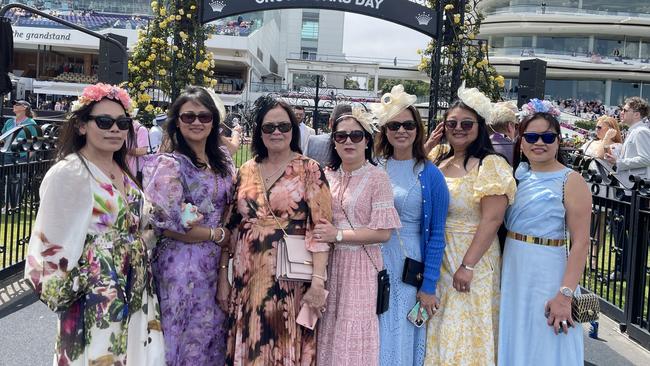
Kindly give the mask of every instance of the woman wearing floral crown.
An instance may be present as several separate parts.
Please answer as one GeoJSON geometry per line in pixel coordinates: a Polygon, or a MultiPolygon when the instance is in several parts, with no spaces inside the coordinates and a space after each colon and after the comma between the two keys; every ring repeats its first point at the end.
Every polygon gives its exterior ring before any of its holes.
{"type": "Polygon", "coordinates": [[[427,335],[427,351],[425,365],[494,365],[496,361],[496,346],[498,329],[500,270],[500,254],[497,232],[503,220],[507,206],[513,201],[516,187],[511,168],[505,158],[494,152],[486,123],[492,112],[490,100],[477,89],[465,89],[464,84],[458,91],[459,100],[452,104],[444,116],[444,134],[451,149],[432,158],[444,174],[450,194],[450,200],[445,232],[446,247],[436,293],[440,298],[440,308],[429,321],[427,335]]]}
{"type": "Polygon", "coordinates": [[[514,204],[507,210],[506,225],[508,231],[503,258],[498,365],[582,365],[584,361],[583,330],[572,318],[571,304],[585,265],[590,240],[591,196],[590,190],[581,175],[563,165],[559,152],[561,139],[560,124],[556,118],[559,113],[549,102],[536,100],[527,111],[531,113],[521,123],[515,149],[516,177],[519,183],[514,204]],[[567,248],[568,232],[571,238],[571,252],[567,248]]]}
{"type": "Polygon", "coordinates": [[[131,116],[132,102],[125,90],[114,86],[100,83],[86,88],[73,106],[59,143],[58,161],[47,173],[40,187],[41,202],[30,241],[24,276],[30,281],[41,300],[51,309],[59,314],[58,331],[53,365],[161,365],[165,363],[158,302],[151,285],[146,247],[141,235],[143,224],[143,194],[129,171],[125,160],[128,149],[126,143],[127,135],[134,134],[131,116]]]}
{"type": "Polygon", "coordinates": [[[417,97],[404,92],[402,85],[398,85],[381,98],[381,103],[373,105],[372,110],[381,127],[377,138],[376,151],[381,164],[391,179],[395,205],[403,227],[393,231],[391,239],[382,246],[383,260],[390,276],[391,289],[389,310],[380,316],[380,365],[386,366],[399,365],[423,365],[426,346],[426,322],[438,309],[438,299],[436,295],[436,284],[439,277],[445,245],[444,232],[449,200],[449,194],[444,177],[438,168],[426,158],[423,146],[424,130],[420,115],[413,105],[417,97]],[[422,269],[411,273],[411,277],[403,278],[404,268],[414,268],[415,261],[421,263],[422,269]],[[406,318],[414,308],[416,317],[406,318]]]}

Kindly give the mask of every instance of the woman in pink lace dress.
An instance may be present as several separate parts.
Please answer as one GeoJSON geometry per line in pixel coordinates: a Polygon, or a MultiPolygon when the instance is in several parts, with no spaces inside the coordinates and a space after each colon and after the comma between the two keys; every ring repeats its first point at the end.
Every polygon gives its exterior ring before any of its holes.
{"type": "Polygon", "coordinates": [[[373,141],[370,128],[365,117],[356,112],[339,117],[333,124],[332,164],[326,175],[331,188],[333,217],[332,224],[323,220],[315,229],[315,236],[322,242],[336,243],[330,264],[327,288],[329,295],[326,308],[318,335],[317,364],[323,366],[363,365],[368,366],[379,365],[379,326],[376,308],[378,286],[377,273],[383,269],[382,255],[379,243],[385,242],[390,238],[392,229],[400,227],[399,217],[393,203],[393,192],[389,178],[384,170],[373,165],[372,158],[373,141]]]}

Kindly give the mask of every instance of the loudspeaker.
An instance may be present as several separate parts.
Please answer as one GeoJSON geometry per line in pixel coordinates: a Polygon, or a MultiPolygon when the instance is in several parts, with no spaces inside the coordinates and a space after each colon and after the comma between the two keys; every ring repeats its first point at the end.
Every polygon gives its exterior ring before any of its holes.
{"type": "Polygon", "coordinates": [[[546,69],[547,63],[540,59],[533,59],[531,60],[524,60],[520,62],[518,99],[518,106],[519,108],[533,98],[543,99],[545,92],[546,69]]]}
{"type": "MultiPolygon", "coordinates": [[[[98,79],[101,82],[115,85],[127,80],[128,78],[128,58],[117,46],[110,42],[104,40],[100,40],[99,60],[98,79]]],[[[117,35],[109,33],[105,35],[119,42],[126,48],[127,46],[127,37],[117,35]]]]}

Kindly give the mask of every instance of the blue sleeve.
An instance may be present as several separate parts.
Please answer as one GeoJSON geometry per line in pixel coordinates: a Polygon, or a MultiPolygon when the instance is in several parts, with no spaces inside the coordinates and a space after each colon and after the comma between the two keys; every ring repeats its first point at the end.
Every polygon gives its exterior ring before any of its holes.
{"type": "Polygon", "coordinates": [[[1,134],[3,134],[8,131],[11,127],[11,122],[14,120],[10,119],[7,119],[2,129],[1,134]]]}
{"type": "Polygon", "coordinates": [[[444,254],[445,244],[445,230],[447,215],[449,204],[449,192],[443,175],[436,167],[432,165],[426,166],[423,175],[425,178],[424,186],[426,187],[427,193],[423,192],[423,197],[429,197],[428,202],[423,202],[423,212],[427,213],[423,218],[423,237],[424,243],[423,254],[425,270],[423,284],[420,291],[429,294],[435,294],[437,282],[440,276],[440,270],[444,254]]]}

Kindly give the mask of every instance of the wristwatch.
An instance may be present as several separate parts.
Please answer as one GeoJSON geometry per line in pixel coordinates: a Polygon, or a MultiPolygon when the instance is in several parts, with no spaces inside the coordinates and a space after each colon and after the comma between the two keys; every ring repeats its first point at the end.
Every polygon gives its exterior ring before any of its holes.
{"type": "Polygon", "coordinates": [[[564,286],[559,289],[561,294],[567,297],[572,298],[574,297],[574,292],[571,288],[564,286]]]}
{"type": "Polygon", "coordinates": [[[338,230],[335,238],[337,243],[340,243],[343,239],[343,234],[342,230],[338,230]]]}

